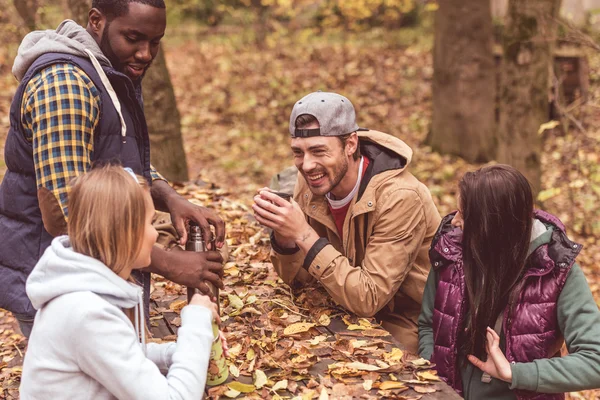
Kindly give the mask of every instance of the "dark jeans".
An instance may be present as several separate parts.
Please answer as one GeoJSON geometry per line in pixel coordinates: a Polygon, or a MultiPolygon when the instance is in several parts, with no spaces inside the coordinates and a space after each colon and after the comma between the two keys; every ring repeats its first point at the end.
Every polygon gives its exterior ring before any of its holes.
{"type": "Polygon", "coordinates": [[[20,329],[22,333],[25,337],[29,339],[31,332],[33,327],[34,319],[30,317],[19,316],[15,315],[16,318],[19,324],[20,329]]]}

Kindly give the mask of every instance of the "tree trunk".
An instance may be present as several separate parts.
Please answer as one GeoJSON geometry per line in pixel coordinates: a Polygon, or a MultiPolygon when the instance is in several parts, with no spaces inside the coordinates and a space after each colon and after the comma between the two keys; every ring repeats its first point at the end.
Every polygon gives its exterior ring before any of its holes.
{"type": "Polygon", "coordinates": [[[550,77],[553,50],[556,38],[557,26],[556,20],[560,7],[560,0],[510,0],[504,32],[503,45],[504,53],[501,79],[499,140],[498,161],[516,167],[528,178],[536,194],[540,189],[541,181],[541,139],[538,133],[539,127],[548,120],[550,77]]]}
{"type": "Polygon", "coordinates": [[[435,18],[433,97],[433,114],[431,131],[427,140],[434,150],[444,153],[458,155],[471,162],[483,162],[491,160],[495,155],[494,143],[495,125],[495,66],[493,52],[493,31],[490,1],[472,0],[444,0],[438,2],[439,6],[435,18]]]}
{"type": "Polygon", "coordinates": [[[15,8],[27,27],[30,31],[34,31],[36,28],[36,17],[38,6],[38,0],[12,0],[15,8]]]}
{"type": "Polygon", "coordinates": [[[164,49],[162,45],[160,50],[152,65],[148,70],[143,81],[144,101],[144,106],[150,137],[152,153],[152,163],[160,173],[168,179],[174,181],[188,181],[188,170],[181,131],[180,115],[176,105],[176,101],[164,54],[164,49]]]}
{"type": "MultiPolygon", "coordinates": [[[[143,80],[144,102],[144,108],[149,132],[151,147],[151,161],[154,166],[166,179],[174,181],[188,181],[188,171],[181,130],[180,116],[176,106],[176,101],[162,47],[152,65],[148,70],[143,80]]],[[[90,4],[90,0],[65,0],[73,18],[83,26],[87,26],[88,13],[90,4]]]]}

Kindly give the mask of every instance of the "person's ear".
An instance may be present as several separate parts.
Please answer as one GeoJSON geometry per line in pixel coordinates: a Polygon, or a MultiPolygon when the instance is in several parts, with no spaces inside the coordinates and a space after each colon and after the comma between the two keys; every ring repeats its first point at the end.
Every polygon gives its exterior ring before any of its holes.
{"type": "Polygon", "coordinates": [[[356,132],[355,132],[350,135],[350,136],[346,142],[346,149],[345,149],[347,156],[351,156],[356,152],[358,145],[358,136],[356,132]]]}
{"type": "Polygon", "coordinates": [[[92,34],[98,39],[100,39],[107,24],[107,20],[105,15],[100,11],[96,8],[92,8],[89,12],[88,17],[88,31],[92,34]]]}

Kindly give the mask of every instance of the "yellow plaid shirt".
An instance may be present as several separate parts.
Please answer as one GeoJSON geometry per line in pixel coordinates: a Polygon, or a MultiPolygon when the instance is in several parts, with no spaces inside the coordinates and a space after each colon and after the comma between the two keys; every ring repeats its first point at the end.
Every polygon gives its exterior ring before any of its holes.
{"type": "MultiPolygon", "coordinates": [[[[100,94],[91,79],[80,69],[73,64],[54,64],[41,71],[30,80],[25,91],[21,108],[22,122],[26,139],[32,143],[37,186],[39,188],[44,187],[51,191],[57,199],[66,218],[68,214],[67,205],[68,183],[71,179],[84,173],[90,169],[93,156],[93,134],[99,120],[100,110],[100,94]]],[[[151,166],[152,180],[165,179],[151,166]]]]}

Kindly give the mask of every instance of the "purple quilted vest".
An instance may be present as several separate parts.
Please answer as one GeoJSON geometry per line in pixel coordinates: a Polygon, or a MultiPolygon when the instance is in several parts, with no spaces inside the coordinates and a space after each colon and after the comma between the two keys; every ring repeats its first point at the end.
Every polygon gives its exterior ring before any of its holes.
{"type": "MultiPolygon", "coordinates": [[[[559,219],[552,215],[536,209],[535,217],[544,223],[555,225],[550,243],[539,247],[530,256],[531,266],[524,276],[525,282],[515,308],[512,318],[508,318],[505,313],[502,327],[506,345],[505,354],[509,362],[530,362],[536,359],[549,358],[558,354],[564,340],[558,325],[557,314],[557,302],[569,272],[582,246],[570,241],[565,234],[565,227],[559,219]]],[[[451,224],[454,212],[444,218],[433,240],[430,255],[433,268],[437,271],[438,279],[433,318],[434,348],[431,359],[440,377],[455,389],[458,393],[462,395],[462,383],[459,369],[457,365],[457,344],[458,330],[465,315],[466,290],[462,265],[462,230],[453,228],[451,224]]],[[[564,399],[564,394],[546,394],[520,390],[514,391],[518,399],[553,400],[564,399]]]]}

